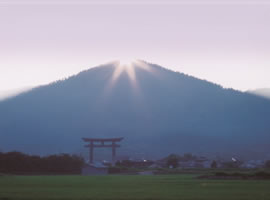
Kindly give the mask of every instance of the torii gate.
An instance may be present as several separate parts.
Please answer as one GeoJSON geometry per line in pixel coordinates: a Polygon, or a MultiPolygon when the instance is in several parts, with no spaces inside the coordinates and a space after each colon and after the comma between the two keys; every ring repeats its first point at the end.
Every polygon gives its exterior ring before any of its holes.
{"type": "Polygon", "coordinates": [[[123,137],[119,138],[104,138],[106,139],[98,138],[83,138],[81,139],[85,142],[89,142],[90,143],[84,146],[88,148],[89,148],[89,159],[90,163],[93,163],[93,160],[94,148],[101,148],[103,147],[112,148],[112,160],[114,163],[116,154],[116,148],[120,147],[120,145],[118,144],[116,144],[116,142],[120,142],[123,138],[123,137]],[[112,142],[109,144],[104,144],[108,142],[112,142]],[[97,143],[99,144],[96,144],[97,143]]]}

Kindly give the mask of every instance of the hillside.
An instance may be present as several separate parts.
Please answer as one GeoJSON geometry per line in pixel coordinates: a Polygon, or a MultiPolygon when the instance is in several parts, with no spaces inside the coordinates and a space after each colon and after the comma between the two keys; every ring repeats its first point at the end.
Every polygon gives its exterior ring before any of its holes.
{"type": "MultiPolygon", "coordinates": [[[[187,152],[214,155],[220,154],[255,157],[258,155],[269,156],[268,142],[270,138],[270,101],[248,93],[244,93],[230,89],[225,89],[218,85],[180,73],[171,71],[154,64],[137,61],[133,67],[119,68],[117,62],[110,63],[84,71],[66,79],[44,86],[39,87],[16,97],[0,102],[0,149],[5,151],[16,150],[32,153],[44,154],[61,152],[82,153],[86,154],[87,150],[83,148],[81,137],[125,137],[119,150],[119,155],[131,155],[139,157],[159,157],[172,153],[183,153],[187,152]]],[[[110,155],[110,151],[97,150],[100,153],[110,155]]]]}

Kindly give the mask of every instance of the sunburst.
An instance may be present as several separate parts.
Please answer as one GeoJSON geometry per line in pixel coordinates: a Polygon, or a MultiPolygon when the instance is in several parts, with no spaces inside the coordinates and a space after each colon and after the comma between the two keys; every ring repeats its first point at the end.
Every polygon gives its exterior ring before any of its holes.
{"type": "Polygon", "coordinates": [[[136,75],[134,67],[135,67],[134,65],[136,61],[128,60],[124,59],[126,60],[121,60],[116,63],[116,67],[113,73],[112,78],[112,82],[114,83],[119,77],[122,73],[127,73],[129,78],[133,83],[136,82],[136,75]]]}
{"type": "Polygon", "coordinates": [[[114,64],[114,70],[109,83],[105,89],[105,93],[104,93],[106,96],[110,94],[111,94],[112,90],[122,74],[126,73],[127,76],[133,89],[133,92],[138,96],[142,95],[141,94],[141,93],[138,81],[137,80],[136,73],[136,69],[139,68],[144,70],[150,72],[154,73],[153,69],[145,62],[140,60],[130,59],[122,59],[118,61],[115,61],[114,64]]]}
{"type": "Polygon", "coordinates": [[[116,62],[116,67],[113,73],[112,77],[112,81],[115,82],[119,77],[124,72],[128,74],[129,78],[132,82],[136,82],[136,78],[135,67],[137,67],[147,71],[152,72],[151,67],[150,69],[149,65],[144,62],[139,60],[129,59],[123,59],[116,62]]]}

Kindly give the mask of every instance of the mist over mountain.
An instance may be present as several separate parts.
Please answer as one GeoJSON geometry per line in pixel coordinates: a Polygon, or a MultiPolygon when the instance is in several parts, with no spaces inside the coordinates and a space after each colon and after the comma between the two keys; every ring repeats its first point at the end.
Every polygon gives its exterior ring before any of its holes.
{"type": "Polygon", "coordinates": [[[270,88],[262,88],[253,90],[246,91],[249,93],[259,96],[264,97],[270,99],[270,88]]]}
{"type": "MultiPolygon", "coordinates": [[[[120,68],[116,62],[110,63],[84,71],[74,76],[53,83],[48,85],[39,87],[16,97],[0,102],[0,149],[4,151],[17,150],[29,153],[43,154],[63,152],[80,153],[86,154],[87,150],[83,146],[82,137],[125,137],[117,154],[154,158],[161,157],[171,153],[177,153],[181,154],[187,152],[209,155],[231,155],[243,157],[267,157],[270,152],[268,142],[270,138],[270,101],[264,98],[230,89],[225,89],[218,85],[180,73],[171,71],[154,64],[138,61],[132,67],[120,68]]],[[[110,155],[110,150],[97,150],[98,152],[110,155]]]]}
{"type": "Polygon", "coordinates": [[[0,91],[0,101],[3,100],[13,97],[14,97],[20,94],[28,91],[32,89],[30,88],[34,88],[32,87],[24,87],[22,88],[14,89],[2,91],[0,91]]]}

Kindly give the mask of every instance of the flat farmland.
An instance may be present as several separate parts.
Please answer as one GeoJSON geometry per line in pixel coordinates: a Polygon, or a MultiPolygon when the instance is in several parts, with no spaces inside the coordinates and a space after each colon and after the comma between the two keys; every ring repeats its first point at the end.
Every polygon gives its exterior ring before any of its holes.
{"type": "Polygon", "coordinates": [[[11,200],[27,199],[28,200],[46,199],[87,200],[110,200],[114,199],[147,200],[209,200],[266,200],[270,199],[270,181],[262,180],[208,180],[196,179],[194,175],[109,175],[107,176],[0,176],[0,199],[11,200]]]}

